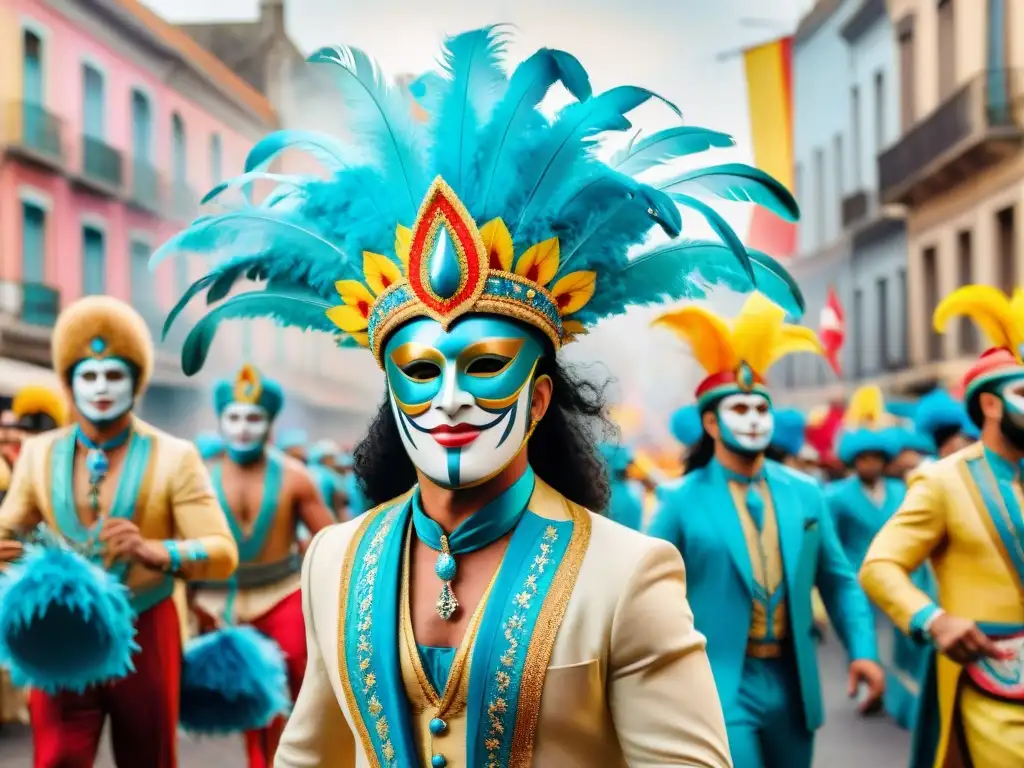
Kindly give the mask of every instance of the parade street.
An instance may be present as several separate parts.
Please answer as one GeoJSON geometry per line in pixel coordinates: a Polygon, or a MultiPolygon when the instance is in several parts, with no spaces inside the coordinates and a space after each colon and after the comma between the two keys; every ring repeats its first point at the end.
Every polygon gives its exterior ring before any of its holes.
{"type": "MultiPolygon", "coordinates": [[[[909,736],[884,718],[861,719],[857,714],[854,705],[845,696],[845,655],[833,635],[820,650],[824,691],[828,709],[826,726],[818,735],[815,768],[905,768],[908,762],[909,736]]],[[[194,740],[183,736],[180,760],[181,768],[193,768],[215,765],[221,768],[243,768],[246,764],[241,739],[194,740]]],[[[31,743],[28,728],[9,727],[0,736],[0,762],[7,768],[23,768],[31,765],[31,743]]],[[[114,768],[105,739],[97,768],[114,768]]]]}

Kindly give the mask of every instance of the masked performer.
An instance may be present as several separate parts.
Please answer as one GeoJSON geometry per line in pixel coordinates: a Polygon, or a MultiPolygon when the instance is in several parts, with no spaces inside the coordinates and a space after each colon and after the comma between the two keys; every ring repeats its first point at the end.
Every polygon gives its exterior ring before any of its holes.
{"type": "Polygon", "coordinates": [[[955,399],[944,389],[936,389],[921,397],[914,412],[914,427],[917,432],[928,437],[933,443],[937,457],[942,459],[966,447],[979,439],[980,435],[977,428],[970,420],[963,402],[955,399]]]}
{"type": "MultiPolygon", "coordinates": [[[[277,767],[378,765],[382,766],[679,765],[724,768],[730,760],[703,639],[693,628],[681,559],[675,549],[589,513],[607,505],[608,484],[590,430],[602,407],[600,393],[570,377],[556,359],[557,350],[600,318],[621,313],[630,305],[704,293],[698,274],[748,290],[770,259],[744,251],[717,212],[685,191],[701,190],[700,171],[685,172],[670,189],[675,198],[709,216],[729,243],[668,243],[630,261],[627,250],[657,225],[678,236],[681,216],[674,199],[626,175],[729,139],[691,126],[669,129],[633,145],[611,168],[591,154],[598,133],[627,128],[626,114],[654,95],[631,86],[591,97],[588,77],[579,62],[563,51],[541,49],[507,77],[499,63],[504,37],[494,27],[449,38],[443,58],[446,72],[421,79],[430,120],[411,121],[406,98],[386,88],[368,55],[349,48],[322,49],[311,58],[335,68],[370,166],[341,162],[331,178],[288,183],[269,199],[294,195],[285,211],[245,209],[198,222],[162,250],[234,252],[202,281],[223,287],[255,270],[273,289],[235,295],[213,308],[191,333],[184,370],[198,370],[212,329],[225,317],[266,313],[287,324],[347,335],[341,343],[366,345],[387,376],[387,398],[356,454],[356,466],[370,498],[385,504],[314,539],[304,561],[303,592],[310,658],[306,678],[277,754],[277,767]],[[578,99],[550,122],[536,107],[550,86],[560,80],[578,99]]],[[[732,181],[758,185],[757,200],[782,200],[794,216],[793,199],[772,179],[747,168],[732,181]]],[[[286,146],[310,147],[308,135],[284,133],[256,145],[247,165],[255,167],[286,146]]],[[[318,157],[347,156],[352,150],[329,137],[316,137],[318,157]]],[[[766,287],[796,303],[788,283],[765,279],[766,287]]]]}
{"type": "Polygon", "coordinates": [[[1010,766],[1024,764],[1024,688],[1021,684],[1021,647],[1024,634],[1024,521],[1021,511],[1020,469],[1024,452],[1024,369],[1019,356],[1024,337],[1024,294],[1018,292],[1012,300],[990,286],[965,286],[945,298],[936,309],[934,322],[940,332],[954,316],[969,315],[990,337],[995,346],[980,357],[965,376],[965,403],[972,422],[981,430],[982,440],[927,466],[913,476],[903,503],[874,539],[861,570],[861,581],[871,597],[904,631],[932,645],[940,654],[930,669],[915,735],[914,767],[923,768],[1010,766]],[[934,569],[942,605],[916,586],[910,575],[930,558],[934,569]],[[938,698],[928,695],[933,685],[938,698]]]}
{"type": "MultiPolygon", "coordinates": [[[[286,658],[291,696],[296,697],[307,665],[299,577],[301,562],[296,529],[302,523],[313,535],[332,523],[331,514],[323,503],[307,468],[298,460],[266,447],[272,425],[284,402],[283,391],[275,381],[262,377],[253,366],[244,364],[233,381],[221,380],[214,388],[214,402],[226,448],[225,456],[211,468],[212,482],[239,549],[239,568],[228,582],[198,582],[193,605],[208,627],[211,618],[223,618],[228,624],[247,623],[276,642],[286,658]]],[[[278,720],[266,728],[245,734],[250,768],[263,768],[273,764],[273,756],[284,722],[278,720]]]]}
{"type": "Polygon", "coordinates": [[[695,390],[704,430],[700,446],[691,454],[684,482],[664,498],[648,533],[673,543],[680,551],[692,577],[689,592],[698,629],[707,636],[709,657],[723,704],[735,768],[811,768],[814,731],[822,725],[824,713],[813,638],[812,590],[816,585],[850,657],[849,682],[851,695],[863,682],[872,698],[881,697],[885,676],[878,664],[868,601],[858,586],[834,531],[819,485],[811,478],[763,457],[772,439],[774,416],[764,374],[780,358],[795,352],[822,352],[816,335],[809,329],[784,323],[784,312],[757,293],[752,295],[732,325],[700,306],[689,306],[665,314],[655,321],[686,339],[707,376],[695,390]]]}
{"type": "Polygon", "coordinates": [[[348,519],[348,502],[346,490],[346,482],[342,469],[343,457],[339,446],[333,440],[320,440],[309,449],[308,464],[310,473],[324,502],[336,520],[348,519]]]}
{"type": "Polygon", "coordinates": [[[627,470],[631,461],[630,450],[620,445],[604,443],[598,447],[606,464],[609,477],[610,494],[608,506],[604,512],[611,520],[634,530],[640,530],[643,516],[643,498],[642,493],[627,476],[627,470]]]}
{"type": "MultiPolygon", "coordinates": [[[[27,440],[23,448],[10,490],[0,510],[0,559],[9,560],[20,555],[22,545],[9,539],[40,524],[77,545],[96,539],[105,547],[105,566],[127,584],[136,618],[134,671],[110,685],[52,695],[33,689],[30,700],[36,766],[93,766],[104,722],[109,715],[114,758],[120,768],[175,766],[182,620],[173,599],[175,579],[228,578],[236,566],[237,551],[199,455],[193,446],[159,431],[135,417],[131,410],[147,386],[153,363],[153,345],[145,322],[130,306],[109,297],[93,296],[74,302],[61,313],[53,333],[53,367],[65,383],[74,408],[75,425],[27,440]]],[[[75,638],[50,638],[70,652],[75,638]]]]}
{"type": "MultiPolygon", "coordinates": [[[[826,494],[837,532],[851,566],[856,570],[860,568],[871,541],[903,501],[906,488],[902,480],[885,476],[885,469],[899,452],[907,430],[890,426],[880,388],[866,385],[854,393],[847,411],[844,431],[838,442],[838,458],[853,472],[850,476],[829,485],[826,494]]],[[[926,661],[921,647],[882,615],[876,613],[876,629],[881,655],[887,671],[887,683],[884,704],[885,711],[902,727],[910,728],[913,723],[926,661]]],[[[913,574],[915,582],[923,591],[933,591],[930,573],[926,565],[913,574]]]]}

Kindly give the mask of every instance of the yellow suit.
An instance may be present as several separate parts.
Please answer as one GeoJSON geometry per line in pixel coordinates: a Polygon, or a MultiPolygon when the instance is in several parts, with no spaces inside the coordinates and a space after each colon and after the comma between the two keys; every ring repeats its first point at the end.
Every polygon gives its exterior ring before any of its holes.
{"type": "MultiPolygon", "coordinates": [[[[684,568],[677,551],[668,544],[644,536],[574,506],[538,479],[522,525],[539,525],[545,542],[554,531],[571,529],[571,536],[529,644],[521,688],[509,706],[519,706],[511,749],[502,765],[549,768],[591,768],[595,766],[687,766],[709,768],[731,767],[723,719],[702,636],[696,632],[686,598],[684,568]]],[[[346,663],[345,625],[361,615],[346,615],[347,596],[360,588],[352,555],[367,551],[377,583],[386,576],[377,572],[377,543],[388,548],[387,535],[407,537],[402,529],[381,532],[381,519],[406,505],[401,499],[347,523],[324,530],[313,541],[303,564],[302,585],[309,654],[305,680],[276,756],[275,768],[348,768],[401,764],[390,745],[400,739],[381,717],[367,728],[356,702],[360,693],[375,685],[386,703],[386,681],[351,678],[373,668],[371,656],[353,672],[354,662],[346,663]],[[388,746],[374,748],[374,736],[381,734],[388,746]],[[371,542],[360,543],[367,531],[371,542]]],[[[490,764],[470,757],[468,733],[474,714],[464,697],[476,684],[476,656],[459,651],[467,661],[443,734],[433,737],[433,750],[443,751],[447,768],[490,764]]],[[[401,636],[396,638],[388,632],[381,636],[402,647],[395,655],[404,708],[411,706],[409,747],[423,765],[431,765],[430,711],[418,697],[417,666],[401,636]]],[[[369,617],[360,626],[360,646],[373,640],[369,617]]],[[[494,597],[510,554],[506,555],[488,600],[494,597]]],[[[505,711],[500,698],[487,707],[491,713],[505,711]]],[[[481,644],[480,622],[474,620],[474,645],[481,644]]],[[[373,697],[368,712],[378,714],[382,705],[373,697]]],[[[515,599],[529,599],[525,588],[515,599]]],[[[508,552],[514,551],[517,528],[508,552]]]]}
{"type": "MultiPolygon", "coordinates": [[[[920,634],[922,620],[935,611],[930,597],[914,585],[909,576],[930,558],[934,569],[941,607],[951,615],[970,619],[982,625],[1017,626],[1024,624],[1024,590],[997,533],[972,471],[990,472],[984,446],[979,442],[925,468],[911,476],[906,496],[897,513],[884,525],[869,548],[860,572],[861,583],[872,600],[907,634],[920,634]]],[[[1001,704],[961,684],[962,666],[943,656],[937,657],[936,674],[939,726],[935,767],[943,766],[948,751],[956,747],[951,735],[955,715],[961,717],[970,747],[975,730],[1007,728],[999,739],[999,754],[972,755],[977,766],[1024,765],[1024,706],[1001,704]]]]}

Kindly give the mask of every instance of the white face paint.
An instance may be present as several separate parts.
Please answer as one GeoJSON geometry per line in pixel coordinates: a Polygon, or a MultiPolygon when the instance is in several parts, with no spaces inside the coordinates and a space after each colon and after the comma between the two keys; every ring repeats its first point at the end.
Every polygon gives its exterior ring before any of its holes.
{"type": "Polygon", "coordinates": [[[731,449],[743,453],[762,453],[769,447],[774,427],[774,418],[769,400],[760,393],[727,395],[718,405],[717,411],[722,441],[731,449]]]}
{"type": "Polygon", "coordinates": [[[253,450],[263,445],[268,437],[270,425],[269,416],[265,409],[255,404],[232,402],[225,407],[220,416],[219,424],[221,433],[230,449],[237,452],[245,452],[253,450]]]}
{"type": "Polygon", "coordinates": [[[117,359],[89,359],[82,360],[75,368],[72,378],[72,392],[75,406],[81,415],[89,421],[98,424],[108,423],[121,417],[134,406],[134,382],[130,367],[124,362],[117,359]]]}

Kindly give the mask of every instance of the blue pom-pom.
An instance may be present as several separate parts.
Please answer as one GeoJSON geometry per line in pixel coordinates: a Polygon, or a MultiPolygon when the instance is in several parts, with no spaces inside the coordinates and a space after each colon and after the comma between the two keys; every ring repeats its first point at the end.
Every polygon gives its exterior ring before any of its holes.
{"type": "Polygon", "coordinates": [[[688,448],[698,443],[703,435],[703,426],[700,413],[696,405],[692,404],[683,407],[674,412],[670,421],[670,429],[674,438],[688,448]]]}
{"type": "Polygon", "coordinates": [[[236,625],[197,638],[188,644],[185,651],[181,685],[180,724],[185,731],[202,735],[223,735],[266,727],[275,717],[288,714],[291,705],[285,661],[279,646],[251,627],[236,625]]]}
{"type": "Polygon", "coordinates": [[[140,648],[135,642],[135,618],[127,588],[114,576],[70,549],[57,543],[27,545],[25,557],[10,568],[6,577],[0,579],[0,665],[8,667],[14,685],[35,688],[51,694],[64,690],[76,692],[121,678],[133,671],[132,654],[140,648]]]}

